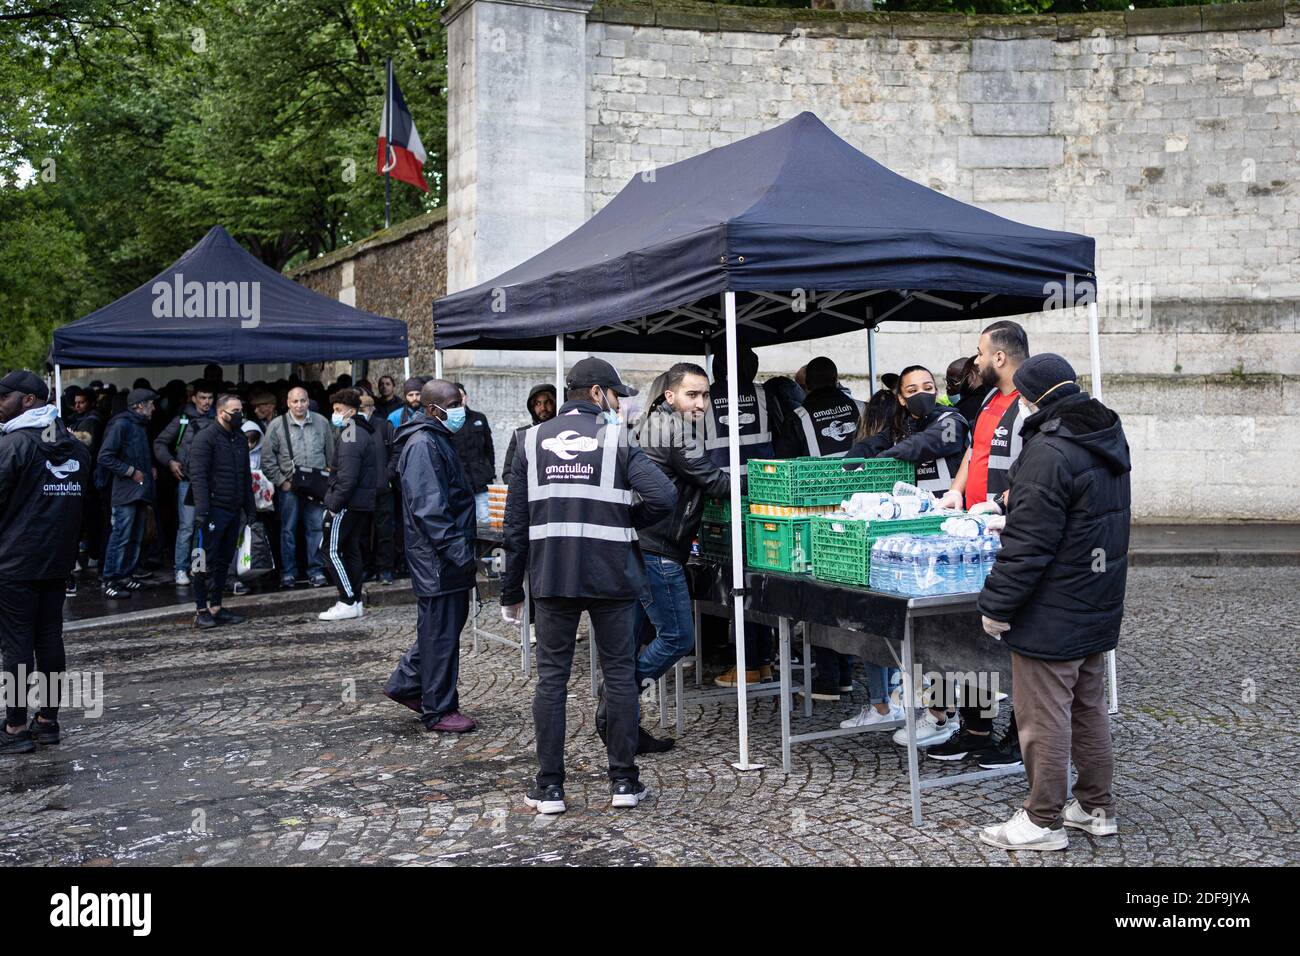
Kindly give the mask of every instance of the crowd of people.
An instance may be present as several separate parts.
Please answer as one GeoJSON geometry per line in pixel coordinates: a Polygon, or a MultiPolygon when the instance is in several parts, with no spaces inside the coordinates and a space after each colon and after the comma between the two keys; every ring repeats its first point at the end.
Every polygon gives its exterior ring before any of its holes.
{"type": "MultiPolygon", "coordinates": [[[[1001,739],[993,731],[994,712],[971,687],[930,686],[917,727],[917,743],[935,760],[1026,768],[1031,792],[1022,810],[981,837],[1005,849],[1063,849],[1066,826],[1103,836],[1116,832],[1111,745],[1103,690],[1104,654],[1116,646],[1123,609],[1129,517],[1128,450],[1118,416],[1082,391],[1068,362],[1055,354],[1031,356],[1025,330],[1002,320],[982,331],[975,355],[952,361],[941,380],[919,364],[886,376],[866,401],[850,395],[830,357],[816,357],[794,375],[757,380],[758,357],[747,347],[737,351],[737,408],[729,408],[726,355],[714,355],[712,381],[702,366],[680,361],[655,380],[635,421],[624,421],[619,402],[636,394],[610,363],[592,356],[570,368],[562,397],[548,384],[531,389],[525,406],[533,423],[512,433],[507,450],[501,615],[522,628],[526,581],[534,617],[538,675],[533,704],[539,772],[525,799],[541,813],[563,813],[566,700],[580,616],[588,614],[602,674],[595,726],[607,749],[612,806],[633,807],[647,794],[635,758],[672,747],[640,726],[640,696],[696,646],[686,570],[706,499],[730,493],[729,429],[736,428],[742,487],[755,457],[894,458],[915,463],[917,484],[947,506],[1002,515],[1002,550],[978,600],[985,630],[1011,648],[1016,707],[1001,739]],[[1067,801],[1070,761],[1079,775],[1067,801]]],[[[196,627],[210,628],[241,620],[221,604],[243,527],[264,529],[281,587],[334,585],[338,597],[324,621],[362,617],[362,583],[408,573],[417,601],[416,637],[385,685],[385,695],[416,713],[430,731],[464,733],[476,726],[459,708],[459,643],[478,569],[476,539],[495,472],[491,426],[456,383],[428,378],[355,383],[345,376],[330,388],[295,380],[234,386],[213,366],[188,386],[67,389],[60,420],[42,381],[30,372],[13,372],[0,383],[0,625],[6,672],[62,669],[61,600],[75,565],[100,568],[105,596],[122,599],[140,586],[141,569],[170,562],[176,585],[193,589],[196,627]],[[55,542],[32,559],[30,538],[55,542]]],[[[897,669],[865,665],[866,703],[843,727],[902,722],[897,669]]],[[[45,706],[28,725],[25,709],[9,707],[0,752],[24,752],[58,737],[57,708],[45,706]]],[[[858,661],[817,647],[811,694],[834,702],[853,690],[858,661]]],[[[746,682],[771,681],[774,635],[770,628],[746,624],[746,682]]],[[[701,640],[726,646],[726,623],[721,623],[701,640]]],[[[739,683],[735,667],[715,678],[722,687],[739,683]]]]}

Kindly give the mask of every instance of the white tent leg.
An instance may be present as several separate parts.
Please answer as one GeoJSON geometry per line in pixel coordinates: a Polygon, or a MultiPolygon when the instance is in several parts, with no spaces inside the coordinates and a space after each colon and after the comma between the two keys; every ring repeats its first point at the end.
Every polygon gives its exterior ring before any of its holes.
{"type": "Polygon", "coordinates": [[[870,394],[874,395],[878,386],[876,347],[876,329],[873,327],[868,329],[868,353],[870,384],[870,394]]]}
{"type": "Polygon", "coordinates": [[[443,379],[443,351],[440,349],[435,349],[435,377],[439,379],[443,379]]]}
{"type": "Polygon", "coordinates": [[[563,334],[558,334],[556,338],[556,348],[555,363],[556,377],[555,381],[556,393],[556,407],[563,403],[565,391],[565,346],[563,334]]]}
{"type": "Polygon", "coordinates": [[[62,394],[63,392],[61,380],[61,366],[55,363],[54,370],[55,398],[56,416],[61,417],[62,413],[62,394]]]}
{"type": "Polygon", "coordinates": [[[404,379],[408,379],[411,377],[410,372],[410,359],[409,355],[404,358],[404,379]]]}
{"type": "MultiPolygon", "coordinates": [[[[1090,348],[1091,382],[1092,397],[1102,402],[1103,391],[1100,346],[1100,335],[1098,310],[1094,295],[1094,300],[1088,304],[1088,317],[1090,348]]],[[[1109,688],[1109,713],[1114,714],[1119,712],[1119,698],[1118,693],[1116,655],[1113,650],[1106,653],[1107,677],[1109,688]]]]}
{"type": "Polygon", "coordinates": [[[710,340],[706,339],[704,346],[704,365],[707,379],[711,385],[714,380],[712,368],[712,349],[710,340]]]}
{"type": "MultiPolygon", "coordinates": [[[[748,722],[745,643],[743,553],[743,515],[741,508],[739,430],[734,426],[728,428],[728,443],[730,472],[731,534],[731,558],[734,607],[733,614],[736,649],[736,684],[738,700],[739,761],[732,766],[741,771],[762,770],[762,764],[751,764],[749,760],[748,722]]],[[[726,330],[728,408],[731,421],[736,423],[738,404],[738,348],[734,291],[723,293],[726,330]]]]}

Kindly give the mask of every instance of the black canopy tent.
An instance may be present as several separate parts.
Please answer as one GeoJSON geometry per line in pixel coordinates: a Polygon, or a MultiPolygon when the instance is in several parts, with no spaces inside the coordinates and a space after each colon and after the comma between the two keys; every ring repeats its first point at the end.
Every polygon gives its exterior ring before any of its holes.
{"type": "MultiPolygon", "coordinates": [[[[556,346],[558,388],[563,389],[563,353],[566,343],[585,350],[674,354],[725,341],[730,405],[736,406],[736,348],[740,329],[749,347],[812,339],[895,321],[981,320],[1078,305],[1088,305],[1094,394],[1100,397],[1099,340],[1095,298],[1094,241],[1088,237],[1020,224],[958,201],[895,174],[839,138],[807,111],[778,127],[633,178],[607,206],[564,239],[513,269],[481,285],[441,298],[432,304],[439,371],[444,348],[536,349],[556,346]]],[[[749,769],[745,675],[741,523],[731,523],[738,687],[740,769],[749,769]]],[[[738,436],[730,433],[731,513],[740,514],[738,436]]],[[[873,336],[869,334],[872,381],[876,382],[873,336]]],[[[1117,706],[1111,657],[1112,710],[1117,706]]]]}
{"type": "Polygon", "coordinates": [[[61,394],[61,368],[172,365],[183,359],[194,364],[303,361],[407,357],[407,327],[403,321],[376,315],[319,294],[272,269],[242,248],[222,226],[214,226],[201,240],[164,271],[126,295],[79,320],[54,331],[50,362],[55,366],[56,388],[61,394]]]}

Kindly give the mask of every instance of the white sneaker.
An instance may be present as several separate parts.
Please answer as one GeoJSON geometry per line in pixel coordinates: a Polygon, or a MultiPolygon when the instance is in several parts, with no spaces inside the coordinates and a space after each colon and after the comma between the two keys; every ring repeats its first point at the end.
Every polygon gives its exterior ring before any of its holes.
{"type": "Polygon", "coordinates": [[[192,583],[190,577],[185,570],[175,571],[175,584],[178,586],[188,586],[192,583]]]}
{"type": "Polygon", "coordinates": [[[980,839],[986,844],[1010,851],[1022,850],[1051,851],[1068,849],[1068,835],[1064,828],[1055,830],[1038,826],[1031,821],[1026,810],[1020,809],[1006,823],[985,828],[980,834],[980,839]]]}
{"type": "Polygon", "coordinates": [[[1117,818],[1113,815],[1108,816],[1102,811],[1098,810],[1091,814],[1084,810],[1077,799],[1071,799],[1063,809],[1063,820],[1065,826],[1082,830],[1096,836],[1107,836],[1116,835],[1118,827],[1117,818]]]}
{"type": "Polygon", "coordinates": [[[324,621],[335,621],[361,618],[363,614],[362,602],[358,601],[351,605],[346,605],[340,601],[335,603],[331,608],[319,614],[318,619],[324,621]]]}
{"type": "Polygon", "coordinates": [[[839,725],[841,729],[860,728],[883,724],[888,724],[905,719],[905,713],[901,707],[891,706],[888,712],[884,714],[879,713],[873,705],[864,705],[858,714],[843,721],[839,725]]]}
{"type": "MultiPolygon", "coordinates": [[[[940,725],[937,718],[926,708],[916,720],[916,742],[918,747],[927,747],[945,743],[957,732],[960,721],[956,715],[949,716],[944,724],[940,725]]],[[[907,746],[907,730],[905,726],[898,729],[893,736],[894,743],[900,746],[907,746]]]]}

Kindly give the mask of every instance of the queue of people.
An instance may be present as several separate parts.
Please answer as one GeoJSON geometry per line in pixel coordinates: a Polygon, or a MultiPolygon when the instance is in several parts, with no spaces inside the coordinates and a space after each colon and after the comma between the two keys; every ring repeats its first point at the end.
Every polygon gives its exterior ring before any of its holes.
{"type": "MultiPolygon", "coordinates": [[[[525,403],[533,424],[515,431],[507,449],[502,616],[520,626],[526,583],[536,618],[538,680],[532,704],[539,769],[525,800],[541,814],[564,812],[566,693],[581,614],[588,614],[602,674],[596,728],[606,747],[612,806],[634,807],[647,795],[635,758],[670,748],[640,727],[639,695],[695,648],[695,636],[685,570],[706,497],[725,497],[730,489],[729,428],[737,429],[742,488],[749,460],[769,457],[894,458],[915,463],[918,485],[949,506],[1003,516],[1003,548],[978,600],[984,630],[1011,648],[1016,707],[1003,738],[993,734],[994,710],[968,686],[931,686],[917,725],[917,743],[934,760],[1026,769],[1031,795],[1010,821],[984,830],[982,840],[1005,849],[1062,850],[1067,826],[1101,836],[1116,832],[1111,745],[1104,698],[1104,654],[1116,646],[1123,609],[1129,520],[1129,450],[1117,415],[1080,390],[1073,368],[1059,355],[1031,356],[1023,327],[1001,320],[982,330],[975,356],[949,364],[942,385],[925,366],[907,365],[864,403],[846,392],[831,358],[818,357],[790,378],[756,382],[757,355],[742,347],[736,356],[738,409],[729,409],[725,355],[715,355],[712,384],[701,366],[679,362],[658,378],[636,427],[623,420],[619,401],[637,394],[610,363],[595,357],[576,362],[566,379],[562,405],[552,386],[534,387],[525,403]],[[1080,778],[1067,802],[1070,762],[1080,778]]],[[[218,374],[190,383],[178,411],[149,438],[162,396],[138,381],[105,426],[94,391],[69,390],[66,421],[56,418],[44,383],[30,372],[13,372],[0,381],[0,633],[6,672],[63,669],[59,593],[87,542],[87,505],[96,489],[106,515],[101,575],[107,597],[125,597],[138,587],[146,525],[160,501],[174,502],[176,521],[189,526],[169,554],[176,583],[192,587],[200,629],[241,621],[222,604],[239,530],[271,509],[277,517],[282,586],[296,587],[300,566],[312,585],[334,584],[338,599],[322,620],[360,619],[368,560],[386,582],[400,562],[408,568],[418,602],[416,638],[388,679],[384,694],[416,713],[428,731],[464,733],[477,723],[459,710],[459,646],[476,572],[476,536],[493,470],[490,426],[459,384],[439,379],[380,380],[379,395],[341,380],[328,396],[329,419],[307,383],[285,383],[283,413],[274,387],[220,385],[218,374]],[[26,563],[16,542],[31,537],[59,543],[26,563]],[[159,468],[176,484],[159,494],[159,468]]],[[[0,752],[23,752],[58,738],[57,709],[47,703],[33,716],[21,707],[8,709],[0,752]]],[[[866,666],[867,702],[844,728],[901,721],[896,669],[866,666]]],[[[813,695],[833,700],[853,690],[854,660],[818,653],[813,695]]],[[[748,682],[771,680],[772,633],[747,626],[748,682]]],[[[735,668],[716,682],[734,687],[735,668]]]]}

